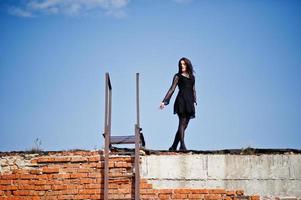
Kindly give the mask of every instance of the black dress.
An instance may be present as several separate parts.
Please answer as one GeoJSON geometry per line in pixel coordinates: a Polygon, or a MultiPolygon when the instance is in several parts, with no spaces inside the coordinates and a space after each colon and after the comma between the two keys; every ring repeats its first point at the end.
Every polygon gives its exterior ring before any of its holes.
{"type": "Polygon", "coordinates": [[[174,114],[178,114],[181,117],[186,117],[191,118],[189,119],[195,118],[195,110],[194,103],[196,103],[195,81],[195,80],[194,76],[189,77],[189,78],[179,73],[178,73],[174,75],[174,76],[172,84],[165,97],[163,101],[164,105],[168,105],[176,87],[177,85],[179,89],[179,91],[174,104],[174,114]]]}

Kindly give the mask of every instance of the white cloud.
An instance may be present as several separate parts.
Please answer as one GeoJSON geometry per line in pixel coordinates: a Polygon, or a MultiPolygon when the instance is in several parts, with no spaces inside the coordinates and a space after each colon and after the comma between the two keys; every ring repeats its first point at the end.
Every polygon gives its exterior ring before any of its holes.
{"type": "Polygon", "coordinates": [[[98,11],[110,16],[118,18],[122,18],[126,16],[126,14],[124,10],[128,4],[130,0],[30,0],[25,3],[19,6],[20,7],[12,6],[10,7],[9,12],[11,14],[22,17],[26,17],[34,15],[49,14],[55,15],[56,14],[62,14],[72,16],[74,16],[88,13],[90,11],[98,11]]]}
{"type": "Polygon", "coordinates": [[[33,17],[33,14],[30,12],[24,10],[20,8],[12,6],[12,7],[9,8],[8,11],[10,14],[15,16],[22,17],[33,17]]]}
{"type": "Polygon", "coordinates": [[[126,17],[126,13],[122,10],[110,10],[105,13],[105,14],[109,16],[112,16],[116,18],[122,18],[126,17]]]}

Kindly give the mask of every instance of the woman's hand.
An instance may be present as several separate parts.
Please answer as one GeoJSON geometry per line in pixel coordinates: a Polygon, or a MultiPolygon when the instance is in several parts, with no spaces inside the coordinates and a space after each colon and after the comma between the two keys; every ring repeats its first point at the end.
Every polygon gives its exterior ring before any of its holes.
{"type": "Polygon", "coordinates": [[[161,102],[160,105],[160,107],[159,107],[161,110],[164,109],[165,105],[164,102],[161,102]]]}

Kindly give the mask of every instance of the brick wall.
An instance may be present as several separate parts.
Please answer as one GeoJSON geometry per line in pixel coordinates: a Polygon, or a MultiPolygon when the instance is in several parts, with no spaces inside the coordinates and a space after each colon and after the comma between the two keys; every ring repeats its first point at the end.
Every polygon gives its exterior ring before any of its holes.
{"type": "MultiPolygon", "coordinates": [[[[61,151],[59,152],[43,152],[36,154],[25,153],[23,152],[0,153],[0,200],[15,199],[13,200],[25,199],[103,199],[103,151],[61,151]]],[[[181,200],[188,199],[236,200],[240,199],[249,200],[255,200],[259,199],[259,195],[247,196],[244,195],[244,191],[239,189],[228,191],[224,189],[216,188],[182,189],[154,189],[147,179],[141,179],[141,199],[177,199],[181,200]]],[[[110,169],[109,174],[111,178],[109,182],[109,199],[132,199],[134,196],[132,167],[134,159],[131,155],[124,155],[118,154],[111,157],[109,165],[110,169]]]]}

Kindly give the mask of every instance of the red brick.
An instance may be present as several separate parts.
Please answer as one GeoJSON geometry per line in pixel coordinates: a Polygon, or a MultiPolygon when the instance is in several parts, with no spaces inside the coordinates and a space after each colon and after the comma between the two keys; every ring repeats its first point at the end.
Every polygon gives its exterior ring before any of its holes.
{"type": "Polygon", "coordinates": [[[26,174],[29,172],[27,170],[21,169],[14,169],[10,172],[12,172],[12,174],[26,174]]]}
{"type": "Polygon", "coordinates": [[[183,194],[187,194],[191,193],[191,190],[189,189],[176,189],[175,188],[174,193],[178,194],[179,193],[183,194]]]}
{"type": "Polygon", "coordinates": [[[56,185],[61,185],[65,184],[67,180],[63,179],[51,179],[53,180],[49,180],[48,179],[47,184],[56,185]]]}
{"type": "Polygon", "coordinates": [[[47,196],[57,196],[62,194],[62,190],[57,190],[55,191],[51,190],[53,191],[48,191],[47,194],[47,196]]]}
{"type": "Polygon", "coordinates": [[[78,192],[78,190],[76,189],[66,189],[68,190],[64,190],[63,189],[62,194],[66,195],[64,194],[77,194],[78,192]]]}
{"type": "MultiPolygon", "coordinates": [[[[39,159],[35,160],[38,163],[44,163],[53,162],[54,160],[54,158],[48,157],[40,157],[42,158],[37,158],[39,159]]],[[[32,160],[33,163],[34,161],[34,160],[32,160]]]]}
{"type": "Polygon", "coordinates": [[[114,167],[114,163],[113,162],[109,162],[109,168],[113,168],[114,167]]]}
{"type": "Polygon", "coordinates": [[[13,194],[16,195],[23,196],[27,196],[32,194],[32,191],[30,190],[16,190],[18,191],[13,191],[13,194]]]}
{"type": "Polygon", "coordinates": [[[84,168],[96,168],[99,163],[91,162],[87,163],[83,163],[80,165],[84,168]]]}
{"type": "Polygon", "coordinates": [[[102,188],[101,187],[101,185],[99,184],[85,184],[85,186],[84,187],[88,189],[102,188]]]}
{"type": "Polygon", "coordinates": [[[67,185],[52,185],[52,190],[63,190],[67,189],[67,185]]]}
{"type": "Polygon", "coordinates": [[[110,194],[118,194],[118,192],[119,194],[118,189],[109,189],[108,192],[110,194]]]}
{"type": "Polygon", "coordinates": [[[70,178],[70,174],[53,174],[52,178],[53,177],[55,179],[66,179],[70,178]]]}
{"type": "Polygon", "coordinates": [[[35,185],[44,185],[48,182],[45,180],[35,180],[33,181],[35,185]]]}
{"type": "Polygon", "coordinates": [[[143,194],[151,194],[155,193],[155,190],[153,189],[140,189],[140,193],[143,194]]]}
{"type": "Polygon", "coordinates": [[[109,194],[108,197],[110,199],[124,199],[124,195],[122,194],[109,194]]]}
{"type": "Polygon", "coordinates": [[[89,160],[85,157],[72,157],[71,160],[71,162],[86,162],[89,160]]]}
{"type": "Polygon", "coordinates": [[[183,199],[187,198],[187,194],[182,194],[176,193],[178,194],[172,194],[172,199],[183,199]]]}
{"type": "Polygon", "coordinates": [[[12,180],[0,180],[0,185],[8,185],[12,184],[12,180]]]}
{"type": "Polygon", "coordinates": [[[89,157],[88,160],[90,162],[96,162],[100,161],[100,156],[95,156],[93,157],[89,157]]]}
{"type": "Polygon", "coordinates": [[[125,162],[115,162],[114,165],[115,168],[123,167],[125,162]]]}
{"type": "Polygon", "coordinates": [[[18,186],[14,185],[0,185],[0,190],[17,190],[18,188],[18,186]]]}
{"type": "Polygon", "coordinates": [[[96,183],[96,179],[85,178],[81,178],[83,179],[80,179],[80,184],[85,184],[96,183]]]}
{"type": "Polygon", "coordinates": [[[19,179],[37,179],[37,176],[36,175],[28,174],[20,174],[19,179]]]}
{"type": "Polygon", "coordinates": [[[191,199],[199,199],[204,197],[204,195],[202,194],[188,194],[188,198],[191,199]]]}
{"type": "Polygon", "coordinates": [[[230,191],[226,191],[226,195],[231,196],[232,196],[236,195],[236,191],[232,190],[228,190],[230,191]]]}
{"type": "Polygon", "coordinates": [[[30,195],[37,196],[44,196],[45,195],[45,191],[30,191],[30,195]]]}
{"type": "Polygon", "coordinates": [[[54,162],[58,162],[62,163],[66,162],[70,162],[71,158],[69,157],[55,157],[53,161],[54,162]]]}
{"type": "Polygon", "coordinates": [[[52,188],[51,185],[37,185],[36,187],[35,185],[35,190],[50,190],[52,188]]]}
{"type": "Polygon", "coordinates": [[[48,195],[47,193],[47,196],[45,196],[41,199],[46,200],[57,200],[58,199],[56,195],[52,196],[54,195],[48,195]]]}
{"type": "Polygon", "coordinates": [[[103,197],[99,195],[101,194],[98,195],[90,195],[90,199],[95,199],[99,200],[101,198],[99,197],[103,197]]]}
{"type": "Polygon", "coordinates": [[[104,168],[104,163],[96,163],[96,166],[94,166],[98,169],[104,168]]]}
{"type": "Polygon", "coordinates": [[[102,174],[100,173],[88,173],[88,177],[93,178],[101,178],[102,176],[102,174]]]}
{"type": "Polygon", "coordinates": [[[152,184],[144,183],[140,183],[140,188],[143,189],[151,189],[152,188],[152,184]]]}
{"type": "Polygon", "coordinates": [[[118,184],[109,184],[108,188],[111,189],[118,189],[118,187],[119,189],[118,184]]]}
{"type": "Polygon", "coordinates": [[[87,177],[87,173],[77,173],[76,174],[72,174],[71,173],[70,178],[83,178],[87,177]]]}
{"type": "Polygon", "coordinates": [[[1,176],[1,179],[9,179],[13,180],[18,179],[20,175],[14,174],[5,174],[1,176]]]}
{"type": "Polygon", "coordinates": [[[79,173],[87,173],[97,171],[91,168],[80,168],[76,171],[79,173]]]}
{"type": "Polygon", "coordinates": [[[37,169],[33,169],[35,170],[30,170],[29,173],[32,174],[37,174],[35,175],[39,174],[42,174],[42,171],[37,169]]]}
{"type": "Polygon", "coordinates": [[[253,195],[249,198],[252,200],[260,200],[260,196],[258,195],[253,195]]]}
{"type": "Polygon", "coordinates": [[[118,189],[118,193],[127,194],[131,193],[131,190],[129,189],[118,189]]]}
{"type": "Polygon", "coordinates": [[[208,194],[209,192],[209,190],[207,189],[191,189],[191,193],[194,194],[208,194]]]}
{"type": "Polygon", "coordinates": [[[100,192],[100,190],[98,189],[80,189],[78,193],[81,194],[99,194],[100,192]]]}
{"type": "Polygon", "coordinates": [[[84,189],[85,188],[84,185],[80,184],[77,183],[79,182],[75,183],[71,183],[67,185],[67,189],[84,189]]]}
{"type": "Polygon", "coordinates": [[[27,185],[20,184],[19,186],[18,184],[18,189],[21,190],[35,190],[35,187],[37,186],[33,185],[31,185],[25,184],[27,185]]]}
{"type": "MultiPolygon", "coordinates": [[[[133,187],[129,184],[122,184],[118,187],[121,189],[131,188],[133,187]]],[[[142,190],[144,189],[139,188],[142,190]]]]}
{"type": "Polygon", "coordinates": [[[42,175],[38,175],[36,178],[40,180],[41,179],[53,179],[53,176],[57,174],[40,174],[42,175]]]}
{"type": "Polygon", "coordinates": [[[68,199],[73,200],[74,198],[74,196],[72,195],[60,195],[60,197],[59,195],[57,199],[68,199]]]}
{"type": "Polygon", "coordinates": [[[144,200],[157,199],[158,196],[155,194],[151,194],[143,195],[145,194],[141,195],[140,194],[140,198],[144,200]]]}
{"type": "Polygon", "coordinates": [[[78,172],[78,168],[68,167],[69,168],[65,168],[61,169],[61,172],[64,173],[77,173],[78,172]]]}
{"type": "Polygon", "coordinates": [[[157,196],[161,199],[170,199],[171,197],[171,195],[167,194],[160,194],[157,196]]]}
{"type": "Polygon", "coordinates": [[[205,200],[221,200],[222,199],[221,195],[217,194],[207,194],[209,195],[205,195],[205,200]]]}
{"type": "Polygon", "coordinates": [[[171,194],[172,193],[172,189],[160,189],[159,192],[161,194],[171,194]]]}
{"type": "Polygon", "coordinates": [[[33,180],[23,180],[17,179],[19,180],[12,180],[12,184],[20,185],[27,184],[28,184],[32,181],[35,181],[33,180]]]}
{"type": "Polygon", "coordinates": [[[91,195],[77,195],[75,196],[74,194],[74,199],[91,199],[91,195]]]}
{"type": "Polygon", "coordinates": [[[43,167],[42,170],[43,173],[59,173],[59,168],[47,167],[43,167]]]}
{"type": "Polygon", "coordinates": [[[226,194],[226,190],[224,189],[209,189],[209,194],[226,194]]]}

